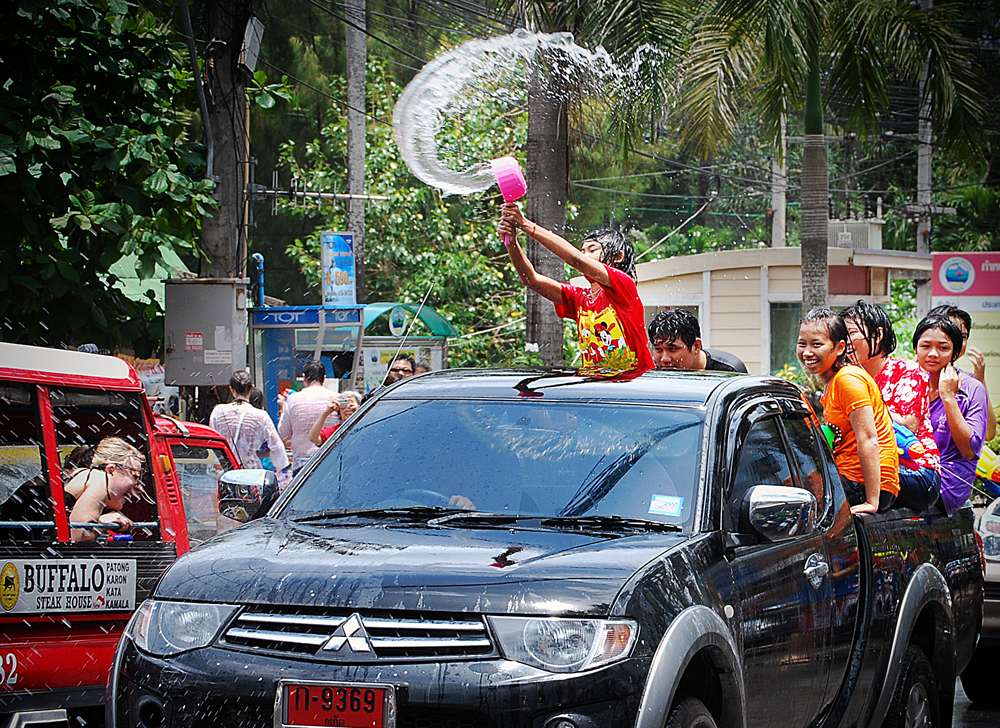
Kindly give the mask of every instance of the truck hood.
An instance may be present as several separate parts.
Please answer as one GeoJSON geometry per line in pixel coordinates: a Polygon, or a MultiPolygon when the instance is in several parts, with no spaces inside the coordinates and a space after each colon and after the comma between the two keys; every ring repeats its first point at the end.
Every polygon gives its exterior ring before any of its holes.
{"type": "Polygon", "coordinates": [[[321,527],[264,519],[217,537],[183,556],[166,572],[156,590],[157,599],[240,604],[264,604],[334,608],[417,609],[422,611],[548,614],[606,615],[618,592],[637,571],[686,538],[685,534],[653,533],[598,535],[560,530],[535,530],[437,527],[380,522],[376,525],[321,527]]]}

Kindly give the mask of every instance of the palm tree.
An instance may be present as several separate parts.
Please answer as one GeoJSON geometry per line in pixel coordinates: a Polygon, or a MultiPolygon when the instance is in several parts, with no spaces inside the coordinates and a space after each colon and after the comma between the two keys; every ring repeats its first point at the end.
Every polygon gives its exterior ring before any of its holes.
{"type": "MultiPolygon", "coordinates": [[[[499,9],[514,16],[528,29],[537,32],[571,32],[578,44],[590,47],[601,45],[616,59],[626,58],[643,45],[662,46],[664,38],[677,38],[688,23],[687,4],[681,0],[499,0],[499,9]]],[[[529,216],[543,226],[560,234],[564,232],[569,175],[569,110],[574,98],[574,85],[567,81],[566,60],[556,51],[548,54],[537,64],[529,86],[526,178],[528,182],[527,211],[529,216]]],[[[664,98],[662,70],[669,65],[667,57],[660,56],[658,63],[641,66],[637,70],[642,77],[628,100],[628,105],[618,108],[614,131],[626,148],[632,134],[648,116],[651,106],[662,105],[664,98]]],[[[529,290],[527,304],[527,341],[539,343],[539,353],[546,364],[558,364],[563,362],[563,343],[562,324],[548,301],[529,290]]],[[[530,241],[527,254],[538,271],[557,280],[564,279],[564,263],[530,241]]]]}
{"type": "Polygon", "coordinates": [[[968,45],[948,22],[960,11],[955,3],[926,9],[909,0],[718,0],[700,20],[685,54],[686,70],[679,103],[686,142],[707,152],[731,138],[736,126],[736,110],[743,101],[755,104],[771,136],[776,153],[781,154],[781,120],[793,111],[803,111],[805,133],[802,178],[802,309],[827,304],[828,183],[824,120],[825,107],[838,112],[865,138],[878,130],[880,112],[887,108],[890,82],[921,83],[937,129],[937,143],[970,160],[980,155],[980,125],[986,111],[968,45]]]}

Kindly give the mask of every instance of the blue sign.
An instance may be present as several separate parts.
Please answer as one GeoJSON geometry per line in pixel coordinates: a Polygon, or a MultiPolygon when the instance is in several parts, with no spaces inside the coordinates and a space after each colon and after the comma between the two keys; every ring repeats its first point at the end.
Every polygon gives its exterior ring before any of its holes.
{"type": "Polygon", "coordinates": [[[287,326],[291,327],[311,324],[316,325],[319,321],[319,307],[311,307],[307,309],[290,310],[274,309],[257,309],[253,311],[253,325],[258,326],[287,326]]]}
{"type": "Polygon", "coordinates": [[[323,314],[325,323],[359,323],[361,318],[360,307],[341,309],[335,309],[312,306],[306,307],[277,307],[254,309],[252,315],[252,324],[257,327],[272,326],[293,328],[307,326],[315,326],[319,324],[321,311],[323,314]]]}
{"type": "Polygon", "coordinates": [[[323,305],[352,305],[356,303],[356,289],[354,247],[354,234],[345,232],[322,232],[320,236],[321,240],[322,291],[323,305]]]}

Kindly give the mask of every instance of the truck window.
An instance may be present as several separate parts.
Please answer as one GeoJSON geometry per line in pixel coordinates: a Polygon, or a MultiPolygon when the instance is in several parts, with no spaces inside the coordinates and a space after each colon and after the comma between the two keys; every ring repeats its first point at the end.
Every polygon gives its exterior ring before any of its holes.
{"type": "MultiPolygon", "coordinates": [[[[51,387],[50,396],[60,463],[78,446],[96,446],[104,437],[113,436],[121,438],[138,449],[146,458],[142,482],[145,492],[155,500],[156,489],[151,476],[151,460],[141,393],[51,387]]],[[[158,535],[154,526],[157,519],[156,506],[136,497],[125,505],[121,512],[137,524],[154,524],[133,530],[133,540],[156,540],[158,535]]]]}
{"type": "Polygon", "coordinates": [[[192,547],[238,524],[220,515],[218,507],[218,481],[222,474],[233,467],[223,448],[187,443],[173,443],[171,447],[179,485],[182,494],[190,542],[192,547]]]}
{"type": "Polygon", "coordinates": [[[777,426],[777,421],[773,418],[767,418],[754,423],[749,430],[738,455],[738,464],[729,501],[728,512],[731,526],[738,522],[741,505],[748,489],[757,485],[794,485],[792,473],[777,426]]]}
{"type": "Polygon", "coordinates": [[[0,383],[0,525],[0,539],[54,540],[53,510],[42,442],[42,435],[39,421],[36,388],[30,385],[15,383],[0,383]]]}
{"type": "Polygon", "coordinates": [[[808,419],[797,417],[784,417],[783,423],[791,450],[791,456],[797,467],[795,478],[797,485],[813,493],[819,504],[826,504],[826,495],[823,474],[825,467],[819,448],[816,431],[808,419]]]}

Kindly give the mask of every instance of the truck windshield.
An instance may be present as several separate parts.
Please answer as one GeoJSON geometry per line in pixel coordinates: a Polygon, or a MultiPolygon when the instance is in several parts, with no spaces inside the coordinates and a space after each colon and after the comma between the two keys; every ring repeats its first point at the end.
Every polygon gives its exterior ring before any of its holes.
{"type": "Polygon", "coordinates": [[[593,403],[481,401],[394,400],[380,403],[344,433],[295,491],[281,515],[296,517],[327,510],[427,506],[533,517],[617,516],[660,521],[688,528],[692,524],[704,417],[697,409],[593,403]]]}

